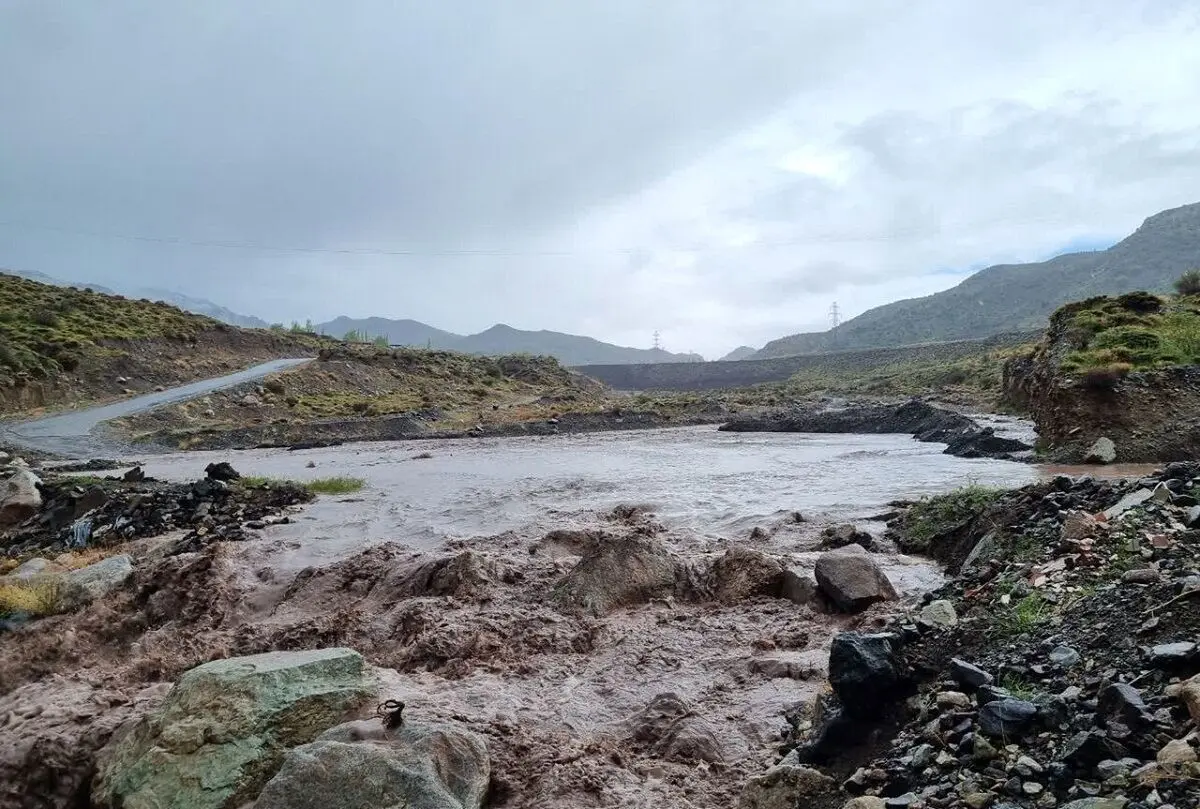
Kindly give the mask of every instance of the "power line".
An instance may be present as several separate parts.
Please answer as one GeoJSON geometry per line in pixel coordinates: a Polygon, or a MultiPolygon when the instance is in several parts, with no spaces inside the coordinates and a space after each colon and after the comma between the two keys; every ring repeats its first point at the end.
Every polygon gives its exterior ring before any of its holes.
{"type": "MultiPolygon", "coordinates": [[[[194,239],[182,237],[110,232],[71,228],[12,220],[0,220],[0,227],[47,231],[76,236],[195,247],[251,251],[312,254],[358,255],[404,257],[459,257],[482,256],[505,257],[578,257],[584,255],[640,255],[646,253],[646,247],[604,248],[582,251],[558,250],[508,250],[492,248],[436,249],[401,249],[366,247],[352,248],[335,248],[304,246],[288,246],[239,241],[194,239]]],[[[904,237],[938,237],[947,235],[943,229],[912,228],[904,230],[894,230],[886,234],[826,235],[725,246],[701,245],[679,245],[663,248],[665,252],[697,253],[835,244],[887,242],[904,237]]],[[[999,224],[1039,224],[1069,221],[1050,217],[1036,218],[993,219],[988,222],[961,226],[959,231],[999,224]]]]}

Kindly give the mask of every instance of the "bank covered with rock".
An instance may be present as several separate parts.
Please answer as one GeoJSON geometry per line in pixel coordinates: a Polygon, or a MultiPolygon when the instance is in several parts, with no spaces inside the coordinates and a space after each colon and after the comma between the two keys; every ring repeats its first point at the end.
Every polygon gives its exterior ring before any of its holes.
{"type": "Polygon", "coordinates": [[[1177,463],[1146,479],[1123,482],[1062,478],[999,496],[929,543],[961,572],[948,585],[925,597],[924,606],[903,610],[835,639],[828,669],[834,696],[819,706],[820,721],[795,733],[780,768],[811,769],[838,781],[833,790],[811,785],[792,805],[862,809],[1179,809],[1196,806],[1200,795],[1200,535],[1194,490],[1200,480],[1200,464],[1177,463]]]}

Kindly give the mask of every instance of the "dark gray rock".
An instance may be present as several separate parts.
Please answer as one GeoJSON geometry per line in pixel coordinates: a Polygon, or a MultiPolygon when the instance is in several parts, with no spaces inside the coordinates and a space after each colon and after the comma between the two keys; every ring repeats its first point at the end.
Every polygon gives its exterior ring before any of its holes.
{"type": "Polygon", "coordinates": [[[986,703],[980,710],[978,716],[979,728],[982,733],[995,738],[1007,738],[1020,736],[1030,728],[1038,716],[1037,706],[1027,701],[1011,698],[986,703]]]}
{"type": "Polygon", "coordinates": [[[1163,668],[1168,668],[1190,663],[1200,658],[1200,648],[1196,643],[1184,641],[1158,645],[1151,648],[1148,656],[1151,664],[1163,668]]]}
{"type": "Polygon", "coordinates": [[[896,698],[908,690],[911,682],[907,672],[897,658],[894,636],[886,634],[862,634],[855,632],[843,632],[836,636],[831,647],[829,662],[829,681],[850,717],[877,718],[879,710],[896,702],[896,698]]]}
{"type": "Polygon", "coordinates": [[[953,658],[950,665],[950,672],[952,679],[962,687],[972,691],[987,685],[991,685],[994,681],[994,677],[979,667],[958,658],[953,658]]]}
{"type": "Polygon", "coordinates": [[[1069,739],[1063,748],[1060,757],[1063,763],[1080,774],[1088,773],[1102,761],[1122,759],[1125,755],[1125,748],[1102,732],[1093,730],[1080,732],[1069,739]]]}
{"type": "Polygon", "coordinates": [[[1103,688],[1099,695],[1097,713],[1108,724],[1118,723],[1129,728],[1137,728],[1153,722],[1150,713],[1139,692],[1133,687],[1124,683],[1112,683],[1103,688]]]}

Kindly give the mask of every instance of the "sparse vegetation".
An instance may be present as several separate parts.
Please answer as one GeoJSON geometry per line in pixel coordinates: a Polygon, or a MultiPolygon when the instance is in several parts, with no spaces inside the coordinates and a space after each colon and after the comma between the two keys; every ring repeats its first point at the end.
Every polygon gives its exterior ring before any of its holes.
{"type": "Polygon", "coordinates": [[[1193,269],[1185,272],[1175,281],[1174,286],[1177,293],[1182,296],[1187,296],[1200,294],[1200,269],[1193,269]]]}
{"type": "Polygon", "coordinates": [[[347,494],[359,491],[366,485],[366,481],[361,478],[344,476],[337,476],[322,478],[307,482],[290,480],[265,476],[244,476],[239,480],[240,485],[250,488],[262,488],[274,486],[290,485],[303,487],[313,494],[347,494]]]}
{"type": "Polygon", "coordinates": [[[315,494],[347,494],[359,491],[365,486],[365,480],[361,478],[344,476],[335,476],[311,481],[303,484],[307,489],[315,494]]]}
{"type": "Polygon", "coordinates": [[[1028,634],[1050,620],[1054,613],[1053,605],[1039,593],[1033,592],[1013,602],[1000,615],[996,626],[1002,634],[1011,636],[1028,634]]]}
{"type": "Polygon", "coordinates": [[[26,582],[0,583],[0,616],[24,613],[33,616],[43,616],[53,614],[58,611],[60,594],[57,579],[50,577],[36,577],[26,582]]]}
{"type": "Polygon", "coordinates": [[[904,517],[903,530],[904,539],[903,548],[906,552],[921,552],[927,550],[931,541],[936,537],[981,515],[998,500],[1005,490],[976,484],[972,484],[947,493],[926,498],[910,507],[904,517]]]}
{"type": "Polygon", "coordinates": [[[46,377],[61,371],[73,372],[84,358],[103,352],[103,342],[152,338],[190,339],[203,330],[230,328],[209,318],[189,313],[163,303],[130,300],[119,296],[110,296],[79,289],[50,286],[14,276],[0,274],[0,370],[14,375],[23,373],[35,377],[46,377]]]}
{"type": "Polygon", "coordinates": [[[1097,390],[1110,389],[1133,370],[1149,370],[1200,361],[1200,300],[1186,297],[1170,298],[1135,291],[1118,297],[1093,298],[1063,307],[1054,315],[1053,325],[1064,333],[1074,350],[1063,359],[1062,367],[1065,372],[1079,375],[1084,385],[1097,390]]]}

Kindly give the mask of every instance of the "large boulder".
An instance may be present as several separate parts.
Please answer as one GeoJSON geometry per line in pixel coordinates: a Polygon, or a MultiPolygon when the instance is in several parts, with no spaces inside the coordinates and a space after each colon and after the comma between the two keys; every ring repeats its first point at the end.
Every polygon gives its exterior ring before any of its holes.
{"type": "Polygon", "coordinates": [[[887,634],[863,634],[856,632],[841,632],[833,640],[829,659],[829,680],[832,688],[849,715],[862,718],[877,717],[879,710],[892,703],[909,689],[912,681],[898,655],[894,636],[887,634]]]}
{"type": "Polygon", "coordinates": [[[377,722],[353,722],[330,729],[313,742],[290,750],[276,775],[263,787],[254,809],[412,809],[478,809],[484,804],[490,778],[490,762],[485,742],[473,733],[451,726],[406,723],[396,730],[386,730],[377,722]]]}
{"type": "Polygon", "coordinates": [[[890,581],[872,557],[860,545],[850,545],[819,556],[814,571],[817,583],[823,592],[841,609],[848,612],[858,612],[876,602],[895,599],[899,596],[890,581]]]}
{"type": "Polygon", "coordinates": [[[310,651],[276,652],[209,662],[185,673],[172,689],[161,708],[121,731],[100,754],[91,798],[98,809],[139,809],[143,807],[175,807],[193,809],[231,809],[253,799],[276,771],[288,749],[309,742],[365,705],[375,694],[375,684],[359,654],[350,649],[336,648],[310,651]]]}
{"type": "Polygon", "coordinates": [[[659,542],[635,535],[607,541],[590,550],[555,588],[555,597],[569,607],[600,615],[622,606],[644,603],[653,598],[670,595],[674,592],[678,565],[676,560],[659,542]]]}
{"type": "Polygon", "coordinates": [[[121,586],[133,576],[132,557],[122,554],[113,556],[91,565],[66,573],[61,577],[59,601],[59,607],[66,611],[74,610],[102,597],[121,586]]]}
{"type": "Polygon", "coordinates": [[[784,568],[781,562],[756,549],[735,546],[715,561],[712,570],[713,590],[717,599],[731,604],[755,596],[778,597],[782,591],[784,568]]]}
{"type": "Polygon", "coordinates": [[[37,514],[41,508],[43,502],[39,486],[42,481],[28,469],[19,467],[13,470],[12,474],[0,483],[0,528],[15,525],[37,514]]]}
{"type": "Polygon", "coordinates": [[[764,773],[749,779],[740,796],[739,809],[794,809],[798,806],[809,806],[809,799],[832,796],[835,792],[836,784],[833,779],[814,769],[800,765],[792,755],[764,773]]]}

